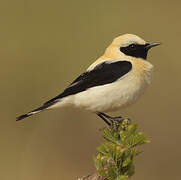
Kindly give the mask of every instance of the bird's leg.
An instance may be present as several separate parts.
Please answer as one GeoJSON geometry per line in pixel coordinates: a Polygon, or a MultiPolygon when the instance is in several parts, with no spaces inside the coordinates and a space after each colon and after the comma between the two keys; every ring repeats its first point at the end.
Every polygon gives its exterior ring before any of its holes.
{"type": "Polygon", "coordinates": [[[116,121],[120,123],[125,119],[126,118],[124,118],[120,116],[116,117],[112,117],[104,113],[100,112],[100,114],[104,117],[105,117],[111,121],[111,122],[116,121]]]}
{"type": "Polygon", "coordinates": [[[109,126],[111,126],[111,123],[105,118],[103,114],[99,112],[99,113],[96,114],[100,117],[100,118],[104,120],[105,123],[109,126]]]}
{"type": "Polygon", "coordinates": [[[116,117],[112,117],[104,113],[100,112],[98,114],[99,118],[100,117],[112,128],[117,127],[121,124],[119,123],[123,123],[121,122],[126,119],[129,121],[131,120],[128,118],[124,118],[120,116],[116,117]]]}

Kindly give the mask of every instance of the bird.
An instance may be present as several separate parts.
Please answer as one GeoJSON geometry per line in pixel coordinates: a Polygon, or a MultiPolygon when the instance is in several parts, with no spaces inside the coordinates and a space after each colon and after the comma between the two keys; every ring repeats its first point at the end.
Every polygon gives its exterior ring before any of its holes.
{"type": "Polygon", "coordinates": [[[41,112],[45,110],[48,110],[71,106],[77,108],[83,109],[92,112],[96,114],[106,122],[110,126],[114,121],[125,119],[121,116],[113,117],[105,113],[107,113],[123,109],[137,101],[142,94],[143,94],[150,83],[151,83],[154,65],[147,61],[147,55],[149,50],[161,44],[157,42],[153,43],[147,42],[140,37],[136,35],[132,34],[123,34],[113,39],[112,43],[107,47],[103,55],[100,57],[87,68],[88,69],[79,75],[65,90],[55,97],[46,102],[41,106],[27,113],[17,117],[17,121],[21,120],[25,118],[41,112]]]}

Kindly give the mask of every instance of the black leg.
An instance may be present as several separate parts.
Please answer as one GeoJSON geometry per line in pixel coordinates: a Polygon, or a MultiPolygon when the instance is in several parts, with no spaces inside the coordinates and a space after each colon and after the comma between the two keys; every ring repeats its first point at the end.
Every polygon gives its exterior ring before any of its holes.
{"type": "Polygon", "coordinates": [[[128,119],[130,122],[130,119],[129,118],[125,118],[120,116],[116,117],[112,117],[104,113],[100,112],[98,114],[99,118],[100,117],[109,125],[110,123],[111,127],[114,123],[121,123],[124,119],[128,119]]]}
{"type": "Polygon", "coordinates": [[[100,112],[100,114],[104,117],[105,117],[111,121],[111,123],[114,121],[120,122],[120,123],[126,118],[124,118],[120,116],[116,117],[112,117],[104,113],[100,112]]]}
{"type": "Polygon", "coordinates": [[[123,118],[121,116],[117,117],[112,117],[104,113],[100,112],[100,114],[109,119],[119,118],[123,118]]]}
{"type": "Polygon", "coordinates": [[[111,123],[106,119],[102,113],[97,113],[97,114],[100,118],[104,120],[105,123],[109,126],[111,126],[111,123]]]}
{"type": "Polygon", "coordinates": [[[104,122],[107,122],[105,123],[109,125],[107,126],[113,127],[115,123],[116,124],[120,124],[123,120],[128,119],[130,122],[130,119],[128,118],[124,118],[120,116],[116,117],[112,117],[104,113],[100,112],[96,114],[100,117],[100,118],[104,120],[104,122]]]}

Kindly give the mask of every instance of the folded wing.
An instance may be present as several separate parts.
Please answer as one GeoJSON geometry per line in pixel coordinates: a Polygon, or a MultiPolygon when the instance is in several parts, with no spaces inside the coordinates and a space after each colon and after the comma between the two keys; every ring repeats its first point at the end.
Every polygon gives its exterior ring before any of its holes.
{"type": "Polygon", "coordinates": [[[104,62],[96,66],[93,70],[89,71],[86,72],[82,74],[76,79],[60,94],[54,98],[46,102],[44,105],[50,104],[54,104],[54,102],[56,102],[60,99],[70,95],[76,94],[80,92],[84,91],[90,88],[107,84],[112,83],[126,74],[132,69],[132,65],[130,62],[126,61],[104,61],[104,62]]]}
{"type": "Polygon", "coordinates": [[[50,100],[46,102],[41,106],[38,108],[33,110],[26,114],[20,115],[22,116],[17,117],[17,120],[21,120],[25,118],[38,113],[50,107],[60,100],[61,99],[67,96],[76,94],[84,91],[90,88],[107,84],[112,83],[122,77],[126,74],[132,69],[132,65],[130,62],[126,61],[106,61],[98,65],[93,69],[82,74],[69,85],[62,93],[50,100]]]}

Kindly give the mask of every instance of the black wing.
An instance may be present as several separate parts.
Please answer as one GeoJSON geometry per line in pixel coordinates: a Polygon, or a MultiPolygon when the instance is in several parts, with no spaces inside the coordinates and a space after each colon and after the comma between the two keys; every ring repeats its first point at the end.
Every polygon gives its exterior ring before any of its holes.
{"type": "Polygon", "coordinates": [[[86,72],[82,74],[70,84],[70,86],[66,89],[61,94],[50,100],[45,103],[44,105],[53,104],[59,99],[71,95],[84,91],[87,89],[97,86],[108,84],[113,82],[120,78],[126,74],[132,69],[132,65],[130,62],[126,61],[117,61],[109,62],[111,61],[106,61],[96,66],[93,70],[89,71],[86,72]]]}

